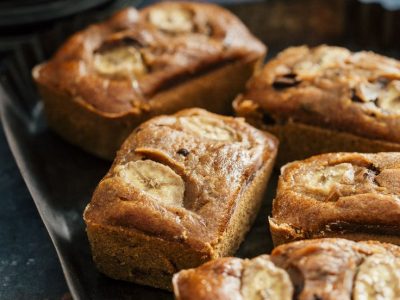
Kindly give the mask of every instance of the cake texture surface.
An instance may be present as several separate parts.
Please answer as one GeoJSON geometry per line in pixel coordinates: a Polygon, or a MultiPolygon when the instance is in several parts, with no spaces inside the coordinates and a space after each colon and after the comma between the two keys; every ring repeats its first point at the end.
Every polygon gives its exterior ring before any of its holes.
{"type": "Polygon", "coordinates": [[[217,113],[229,113],[232,99],[243,89],[246,81],[261,62],[266,52],[265,46],[255,38],[250,33],[240,20],[225,9],[212,4],[185,2],[162,2],[145,8],[139,11],[133,8],[127,8],[117,13],[108,20],[101,23],[94,24],[75,34],[65,42],[50,60],[34,68],[33,75],[45,105],[45,111],[50,126],[69,141],[101,157],[112,159],[123,141],[136,126],[155,115],[173,113],[184,108],[201,107],[217,113]]]}
{"type": "Polygon", "coordinates": [[[284,162],[305,158],[318,153],[345,151],[350,152],[398,151],[400,140],[400,61],[370,52],[351,52],[344,48],[323,45],[313,48],[304,46],[288,48],[267,63],[263,70],[250,80],[246,92],[235,100],[234,107],[238,115],[245,117],[252,124],[275,133],[282,141],[282,151],[280,160],[284,162]]]}
{"type": "Polygon", "coordinates": [[[282,167],[275,199],[273,201],[272,215],[269,220],[272,237],[275,245],[285,243],[293,240],[324,237],[343,237],[355,240],[378,240],[400,245],[400,153],[388,153],[373,154],[345,153],[324,154],[312,157],[303,161],[295,161],[282,167]]]}
{"type": "Polygon", "coordinates": [[[140,125],[124,143],[107,175],[101,181],[84,213],[84,217],[95,263],[100,271],[113,278],[126,280],[170,290],[172,275],[180,269],[194,267],[213,258],[230,255],[235,252],[255,218],[262,201],[265,188],[272,169],[278,146],[276,138],[245,123],[243,119],[219,116],[200,109],[188,109],[171,116],[156,117],[140,125]]]}
{"type": "Polygon", "coordinates": [[[355,242],[343,239],[327,238],[294,242],[280,246],[274,249],[270,255],[263,255],[252,259],[222,258],[207,263],[195,269],[184,270],[174,275],[173,283],[176,300],[209,300],[213,299],[256,300],[272,299],[287,300],[313,300],[317,299],[330,300],[356,300],[367,299],[394,300],[400,298],[400,248],[396,246],[373,241],[365,242],[355,242]]]}

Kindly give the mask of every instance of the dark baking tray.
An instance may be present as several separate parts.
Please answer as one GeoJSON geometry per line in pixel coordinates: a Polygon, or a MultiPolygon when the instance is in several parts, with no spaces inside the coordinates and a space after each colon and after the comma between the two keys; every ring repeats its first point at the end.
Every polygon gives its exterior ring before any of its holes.
{"type": "MultiPolygon", "coordinates": [[[[0,117],[11,149],[30,192],[57,251],[68,285],[74,298],[81,299],[171,299],[173,294],[154,289],[120,281],[112,280],[97,272],[91,258],[82,218],[82,213],[97,183],[108,170],[110,163],[96,158],[65,142],[47,128],[42,112],[42,105],[33,87],[30,77],[30,68],[43,58],[39,56],[25,55],[25,53],[35,53],[32,49],[32,45],[25,45],[15,49],[0,66],[0,117]]],[[[223,4],[237,14],[259,38],[269,46],[269,57],[288,46],[303,44],[315,45],[323,43],[347,46],[354,50],[369,49],[398,58],[400,54],[400,40],[398,34],[400,30],[400,11],[391,11],[376,3],[367,4],[349,0],[332,0],[328,1],[312,0],[231,1],[224,0],[223,4]]],[[[277,180],[277,172],[275,172],[269,186],[262,209],[251,231],[237,253],[241,257],[253,257],[259,254],[268,252],[273,248],[267,226],[267,219],[277,180]]],[[[48,56],[63,39],[58,35],[56,44],[44,56],[48,56]]]]}

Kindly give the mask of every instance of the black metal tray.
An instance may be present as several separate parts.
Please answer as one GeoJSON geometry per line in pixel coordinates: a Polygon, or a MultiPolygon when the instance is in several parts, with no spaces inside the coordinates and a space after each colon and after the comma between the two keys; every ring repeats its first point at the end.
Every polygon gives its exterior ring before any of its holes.
{"type": "MultiPolygon", "coordinates": [[[[112,280],[97,272],[93,264],[82,218],[82,213],[97,183],[108,170],[110,163],[96,158],[65,142],[47,128],[42,112],[42,105],[33,87],[30,77],[30,68],[44,58],[40,55],[27,57],[24,53],[32,53],[31,47],[15,49],[0,67],[0,117],[11,149],[30,192],[57,251],[68,285],[74,298],[81,299],[172,299],[172,294],[167,292],[120,281],[112,280]]],[[[269,57],[288,46],[302,44],[314,45],[323,43],[347,46],[354,50],[369,49],[398,58],[400,54],[400,39],[394,37],[400,30],[400,19],[398,11],[389,11],[376,4],[363,4],[355,0],[332,0],[328,1],[310,0],[229,1],[220,1],[239,16],[259,38],[269,46],[269,57]]],[[[273,248],[267,226],[267,219],[277,180],[277,172],[271,179],[264,203],[255,224],[237,253],[241,257],[253,257],[259,254],[268,252],[273,248]]]]}

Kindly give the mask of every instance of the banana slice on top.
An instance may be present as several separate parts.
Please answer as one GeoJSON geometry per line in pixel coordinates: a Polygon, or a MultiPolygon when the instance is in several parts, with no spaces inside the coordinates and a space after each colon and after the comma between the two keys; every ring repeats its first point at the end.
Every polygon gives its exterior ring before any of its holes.
{"type": "Polygon", "coordinates": [[[355,280],[352,299],[357,300],[396,300],[400,299],[400,259],[386,254],[374,254],[374,255],[367,257],[364,262],[360,266],[357,274],[355,280]]]}
{"type": "Polygon", "coordinates": [[[127,164],[116,167],[116,174],[126,183],[149,195],[153,198],[165,205],[178,206],[182,206],[183,202],[185,187],[183,179],[169,167],[160,163],[150,160],[129,161],[127,164]]]}
{"type": "Polygon", "coordinates": [[[220,120],[214,118],[202,116],[191,116],[187,117],[183,117],[179,118],[180,122],[184,128],[200,136],[211,140],[220,141],[231,142],[237,139],[235,131],[220,120]]]}
{"type": "Polygon", "coordinates": [[[362,82],[355,86],[355,92],[359,99],[363,101],[364,102],[368,102],[377,100],[382,92],[382,87],[380,83],[378,82],[373,83],[367,82],[362,82]]]}
{"type": "Polygon", "coordinates": [[[355,171],[353,166],[349,163],[342,163],[332,166],[326,166],[322,168],[301,176],[298,180],[304,184],[304,185],[308,190],[318,192],[324,195],[328,195],[335,186],[350,184],[354,183],[355,175],[355,171]]]}
{"type": "Polygon", "coordinates": [[[271,300],[276,299],[287,300],[291,300],[293,296],[293,286],[287,272],[277,267],[266,257],[259,257],[245,262],[242,278],[241,293],[243,295],[243,299],[252,300],[271,300]]]}
{"type": "Polygon", "coordinates": [[[110,76],[118,78],[137,78],[147,73],[147,69],[145,64],[142,58],[140,51],[134,47],[130,46],[119,46],[99,52],[94,54],[94,67],[98,73],[106,76],[110,76]]]}
{"type": "Polygon", "coordinates": [[[399,114],[400,112],[400,80],[394,80],[389,84],[387,89],[383,92],[381,94],[377,102],[378,106],[387,111],[390,112],[399,114]]]}
{"type": "Polygon", "coordinates": [[[149,16],[149,20],[151,24],[152,24],[161,30],[171,33],[182,33],[189,32],[193,31],[194,25],[192,21],[192,14],[187,10],[180,8],[170,8],[168,9],[154,9],[150,11],[149,16]]]}
{"type": "Polygon", "coordinates": [[[297,74],[297,78],[301,80],[311,80],[320,75],[324,73],[327,69],[331,69],[340,68],[343,64],[346,59],[350,56],[350,52],[348,50],[336,47],[328,49],[328,48],[323,47],[318,49],[314,56],[309,58],[308,60],[302,60],[294,65],[293,72],[297,74]]]}

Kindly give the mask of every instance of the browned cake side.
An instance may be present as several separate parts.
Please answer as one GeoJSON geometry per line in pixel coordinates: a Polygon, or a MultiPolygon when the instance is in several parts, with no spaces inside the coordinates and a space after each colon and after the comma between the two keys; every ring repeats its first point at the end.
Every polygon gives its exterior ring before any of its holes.
{"type": "Polygon", "coordinates": [[[394,300],[400,298],[400,248],[396,246],[373,241],[367,242],[355,242],[343,239],[326,238],[313,240],[300,241],[282,245],[274,249],[270,256],[264,255],[252,259],[224,258],[211,261],[195,269],[184,270],[174,275],[173,282],[175,296],[177,300],[260,300],[264,299],[295,300],[314,300],[318,299],[333,300],[389,299],[394,300]]]}
{"type": "Polygon", "coordinates": [[[246,92],[235,100],[234,109],[239,116],[245,117],[248,122],[260,128],[273,132],[281,141],[281,150],[277,160],[279,164],[308,157],[316,154],[341,151],[368,152],[391,151],[399,151],[400,147],[400,62],[371,52],[359,52],[353,53],[344,48],[324,46],[313,48],[303,46],[289,48],[282,52],[274,59],[267,63],[262,72],[258,73],[249,83],[246,92]]]}
{"type": "Polygon", "coordinates": [[[97,187],[84,215],[94,260],[100,271],[113,278],[126,280],[166,289],[171,289],[171,277],[178,270],[197,266],[211,259],[234,254],[252,223],[260,206],[277,151],[277,140],[271,135],[260,131],[246,124],[243,120],[212,114],[200,109],[188,109],[171,116],[156,117],[139,126],[123,145],[110,170],[97,187]]]}
{"type": "Polygon", "coordinates": [[[400,245],[400,153],[361,154],[357,153],[334,153],[315,156],[303,161],[298,161],[285,165],[282,169],[276,197],[273,201],[272,215],[269,221],[272,237],[275,245],[295,240],[323,237],[342,237],[357,240],[377,240],[400,245]]]}
{"type": "Polygon", "coordinates": [[[156,115],[173,113],[184,108],[195,107],[202,107],[218,113],[230,113],[232,100],[244,87],[245,83],[262,61],[266,51],[265,46],[250,34],[240,20],[223,8],[210,4],[186,2],[163,2],[148,7],[140,11],[130,8],[123,10],[104,22],[92,25],[69,38],[50,60],[36,67],[33,71],[33,75],[43,99],[49,125],[67,140],[98,156],[113,160],[116,151],[134,128],[144,121],[156,115]]]}

